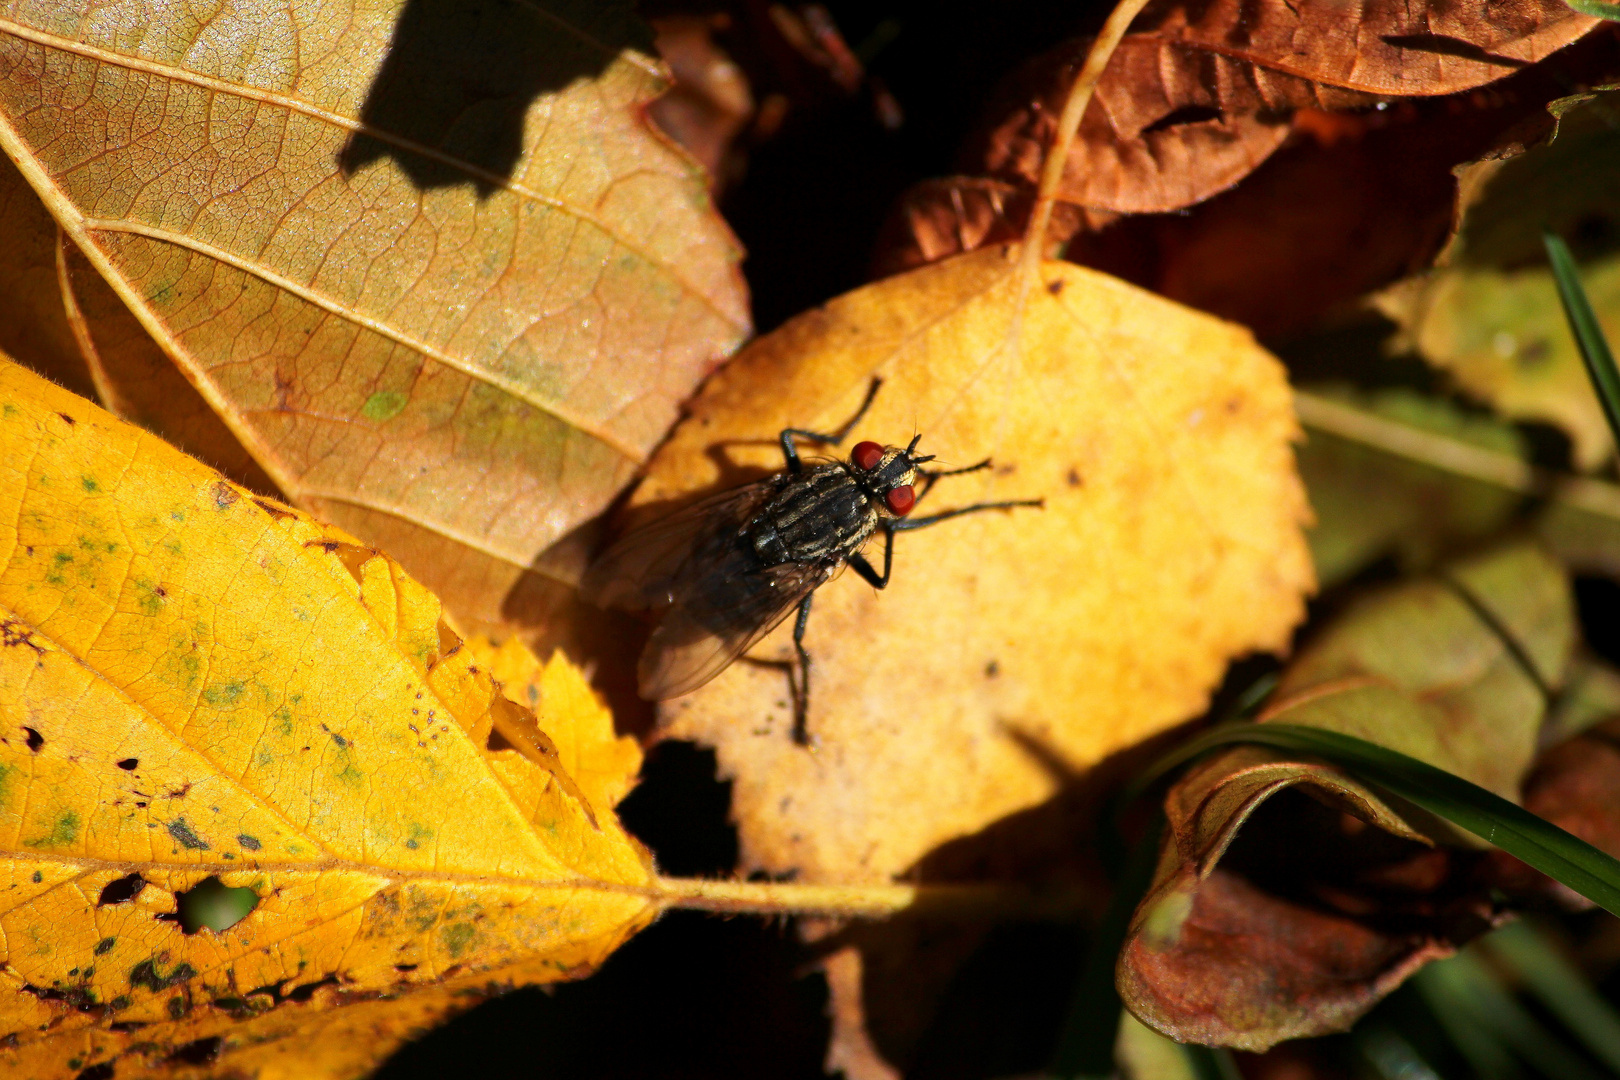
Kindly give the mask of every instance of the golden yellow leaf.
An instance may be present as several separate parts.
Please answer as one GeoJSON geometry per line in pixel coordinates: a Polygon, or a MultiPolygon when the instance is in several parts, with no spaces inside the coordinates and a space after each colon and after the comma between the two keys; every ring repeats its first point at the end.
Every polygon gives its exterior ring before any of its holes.
{"type": "MultiPolygon", "coordinates": [[[[638,503],[668,501],[782,467],[774,436],[786,425],[827,430],[853,414],[875,373],[886,380],[871,412],[849,438],[902,444],[919,431],[921,451],[961,467],[993,454],[994,470],[942,481],[919,513],[989,499],[1045,497],[1047,507],[973,516],[897,537],[893,583],[879,595],[851,574],[817,591],[806,641],[814,659],[809,725],[821,748],[813,753],[791,742],[787,682],[782,668],[739,662],[697,693],[671,703],[671,733],[718,746],[750,868],[799,870],[813,879],[877,880],[910,866],[935,846],[1051,796],[1060,782],[1051,760],[1076,771],[1200,711],[1233,655],[1285,647],[1313,579],[1300,527],[1308,514],[1289,444],[1297,432],[1283,370],[1245,331],[1069,263],[1045,262],[1028,292],[1011,254],[991,249],[941,263],[855,291],[755,342],[709,382],[653,465],[638,503]]],[[[760,657],[786,659],[791,619],[756,650],[760,657]]]]}
{"type": "Polygon", "coordinates": [[[531,710],[540,729],[553,741],[565,771],[574,778],[596,811],[611,810],[629,792],[639,773],[643,757],[640,746],[633,737],[616,735],[612,715],[581,672],[559,651],[544,664],[521,642],[510,638],[498,647],[485,637],[472,637],[465,644],[502,685],[505,696],[531,710]]]}
{"type": "MultiPolygon", "coordinates": [[[[593,810],[538,728],[526,752],[488,749],[492,729],[526,717],[442,621],[438,601],[390,560],[342,532],[226,482],[210,469],[18,366],[0,362],[0,890],[0,1072],[52,1077],[119,1056],[119,1077],[161,1068],[178,1046],[219,1035],[226,1055],[240,1048],[284,1064],[263,1075],[349,1075],[409,1033],[373,1000],[476,976],[532,981],[583,974],[656,913],[649,860],[603,804],[593,810]],[[257,893],[257,908],[226,931],[183,931],[175,897],[210,877],[257,893]],[[304,1021],[277,1016],[291,1006],[317,1030],[351,1025],[331,1046],[332,1071],[300,1070],[266,1040],[303,1035],[304,1021]],[[351,1004],[370,1011],[350,1024],[332,1011],[351,1004]]],[[[558,717],[562,727],[600,725],[599,709],[565,669],[543,675],[550,707],[590,709],[587,718],[558,717]]]]}
{"type": "Polygon", "coordinates": [[[638,41],[627,4],[494,4],[470,13],[454,0],[360,5],[337,16],[312,0],[249,0],[206,11],[124,0],[95,8],[13,4],[0,13],[0,143],[92,265],[278,485],[295,502],[392,551],[474,619],[500,619],[500,601],[540,551],[606,506],[673,422],[678,403],[747,330],[736,244],[708,201],[702,171],[648,127],[642,110],[664,85],[661,66],[627,46],[638,41]]]}

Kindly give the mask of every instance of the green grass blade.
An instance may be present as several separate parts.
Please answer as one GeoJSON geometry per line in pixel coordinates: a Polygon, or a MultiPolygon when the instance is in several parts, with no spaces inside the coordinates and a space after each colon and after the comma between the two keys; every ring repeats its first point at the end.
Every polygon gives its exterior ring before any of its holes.
{"type": "Polygon", "coordinates": [[[1186,1056],[1194,1076],[1199,1080],[1243,1080],[1242,1074],[1239,1070],[1230,1050],[1193,1044],[1183,1044],[1183,1051],[1186,1056]]]}
{"type": "Polygon", "coordinates": [[[1413,983],[1444,1031],[1481,1080],[1520,1080],[1524,1073],[1497,1029],[1490,1024],[1481,1010],[1467,970],[1456,965],[1456,958],[1427,965],[1414,976],[1413,983]]]}
{"type": "Polygon", "coordinates": [[[1620,1015],[1597,991],[1582,972],[1531,922],[1518,922],[1502,928],[1483,939],[1481,944],[1523,983],[1557,1020],[1579,1038],[1591,1054],[1613,1072],[1620,1076],[1620,1015]]]}
{"type": "Polygon", "coordinates": [[[1372,1023],[1359,1025],[1352,1034],[1357,1050],[1382,1080],[1443,1080],[1411,1043],[1387,1024],[1372,1023]]]}
{"type": "Polygon", "coordinates": [[[1132,788],[1140,790],[1170,770],[1214,748],[1235,743],[1260,744],[1319,757],[1345,769],[1363,781],[1386,790],[1478,836],[1559,881],[1609,911],[1620,915],[1620,861],[1543,819],[1477,785],[1414,758],[1361,739],[1328,730],[1295,725],[1243,723],[1219,727],[1188,741],[1153,767],[1132,788]]]}
{"type": "MultiPolygon", "coordinates": [[[[1567,318],[1592,382],[1603,407],[1616,443],[1620,446],[1620,375],[1601,327],[1580,282],[1576,264],[1566,244],[1555,234],[1547,232],[1543,236],[1552,271],[1567,318]]],[[[1620,14],[1620,8],[1615,5],[1597,5],[1611,8],[1620,14]]],[[[1618,15],[1601,16],[1614,19],[1618,15]]]]}
{"type": "Polygon", "coordinates": [[[1598,18],[1615,21],[1620,21],[1620,4],[1606,3],[1599,0],[1565,0],[1566,6],[1578,13],[1598,18]]]}
{"type": "Polygon", "coordinates": [[[1132,851],[1107,908],[1096,929],[1074,992],[1049,1074],[1061,1080],[1110,1077],[1115,1074],[1114,1053],[1122,1007],[1115,981],[1115,968],[1131,918],[1150,885],[1157,860],[1163,817],[1161,813],[1132,851]]]}
{"type": "Polygon", "coordinates": [[[1472,949],[1434,966],[1450,982],[1452,991],[1481,1028],[1490,1031],[1522,1061],[1541,1074],[1559,1080],[1612,1080],[1607,1075],[1597,1070],[1531,1014],[1472,949]]]}

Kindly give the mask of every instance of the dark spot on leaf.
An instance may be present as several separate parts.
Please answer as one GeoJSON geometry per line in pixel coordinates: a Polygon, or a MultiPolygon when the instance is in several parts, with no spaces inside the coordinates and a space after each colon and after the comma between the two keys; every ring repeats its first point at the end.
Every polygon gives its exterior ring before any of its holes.
{"type": "Polygon", "coordinates": [[[37,655],[44,655],[45,648],[33,640],[32,630],[24,626],[18,619],[6,619],[0,622],[0,644],[9,647],[21,645],[25,645],[33,649],[37,655]]]}
{"type": "Polygon", "coordinates": [[[240,494],[229,484],[222,480],[214,484],[213,495],[216,508],[220,510],[225,510],[240,499],[240,494]]]}
{"type": "Polygon", "coordinates": [[[191,1006],[189,999],[184,995],[175,995],[166,1002],[168,1013],[171,1019],[178,1020],[183,1018],[189,1013],[191,1006]]]}
{"type": "Polygon", "coordinates": [[[167,824],[166,829],[173,839],[183,847],[190,850],[209,850],[209,845],[198,836],[183,818],[177,818],[167,824]]]}
{"type": "Polygon", "coordinates": [[[129,983],[132,988],[145,988],[155,992],[160,992],[194,977],[197,973],[195,968],[188,963],[183,962],[175,966],[166,976],[158,970],[156,961],[149,959],[138,964],[129,972],[129,983]]]}
{"type": "Polygon", "coordinates": [[[1074,487],[1080,487],[1082,484],[1082,478],[1076,469],[1070,468],[1066,476],[1066,480],[1069,486],[1074,487]]]}
{"type": "Polygon", "coordinates": [[[995,678],[999,676],[1000,671],[999,664],[996,660],[992,659],[985,665],[984,673],[987,678],[995,678]]]}
{"type": "Polygon", "coordinates": [[[295,516],[294,512],[288,508],[262,498],[256,498],[252,501],[262,510],[277,520],[288,518],[295,516]]]}
{"type": "MultiPolygon", "coordinates": [[[[97,902],[98,906],[127,902],[135,898],[147,885],[140,873],[132,873],[108,883],[102,890],[97,902]]],[[[109,942],[114,939],[104,939],[109,942]]]]}
{"type": "Polygon", "coordinates": [[[340,749],[348,747],[349,743],[344,737],[336,733],[331,733],[331,737],[332,739],[340,749]]]}
{"type": "Polygon", "coordinates": [[[45,741],[42,735],[34,728],[25,726],[23,730],[27,732],[27,745],[30,751],[37,753],[44,744],[45,741]]]}
{"type": "Polygon", "coordinates": [[[96,955],[103,955],[115,947],[117,941],[116,937],[105,937],[99,941],[95,947],[94,951],[96,955]]]}
{"type": "Polygon", "coordinates": [[[164,793],[163,798],[168,799],[182,799],[186,797],[192,786],[191,782],[187,782],[180,787],[172,789],[164,793]]]}
{"type": "Polygon", "coordinates": [[[211,875],[192,888],[176,895],[177,908],[173,918],[179,922],[184,933],[191,935],[205,928],[218,932],[223,932],[238,923],[255,909],[259,901],[257,893],[251,888],[225,886],[218,877],[211,875]]]}
{"type": "Polygon", "coordinates": [[[415,971],[419,965],[412,963],[395,965],[395,970],[404,973],[415,971]]]}
{"type": "Polygon", "coordinates": [[[223,1038],[218,1035],[192,1041],[178,1048],[169,1057],[168,1061],[197,1065],[208,1064],[217,1058],[223,1045],[223,1038]]]}
{"type": "Polygon", "coordinates": [[[1065,287],[1065,282],[1061,279],[1055,279],[1047,284],[1046,289],[1053,296],[1059,296],[1065,287]]]}
{"type": "Polygon", "coordinates": [[[74,426],[76,424],[76,420],[68,414],[61,412],[56,414],[70,426],[74,426]]]}
{"type": "MultiPolygon", "coordinates": [[[[108,1025],[108,1030],[121,1034],[134,1032],[150,1025],[148,1022],[136,1021],[119,1021],[108,1025]]],[[[126,996],[115,997],[108,1008],[115,1009],[127,1008],[132,1001],[126,996]]]]}
{"type": "Polygon", "coordinates": [[[258,838],[245,834],[239,834],[236,838],[240,846],[245,849],[251,851],[257,851],[261,850],[262,845],[258,838]]]}
{"type": "Polygon", "coordinates": [[[139,760],[132,757],[130,758],[122,759],[116,762],[118,767],[126,771],[134,771],[139,766],[139,760]]]}
{"type": "Polygon", "coordinates": [[[32,881],[35,883],[41,883],[43,880],[42,872],[37,870],[32,874],[32,881]]]}
{"type": "Polygon", "coordinates": [[[111,1080],[115,1074],[115,1061],[108,1060],[82,1069],[76,1076],[75,1080],[111,1080]]]}

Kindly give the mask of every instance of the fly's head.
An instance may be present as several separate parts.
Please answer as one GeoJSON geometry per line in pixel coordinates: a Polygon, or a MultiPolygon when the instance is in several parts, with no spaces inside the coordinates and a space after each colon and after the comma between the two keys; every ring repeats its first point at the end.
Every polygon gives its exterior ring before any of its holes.
{"type": "Polygon", "coordinates": [[[919,466],[934,459],[932,455],[916,455],[914,451],[921,435],[913,438],[907,447],[883,446],[875,442],[865,441],[858,444],[852,450],[849,463],[854,477],[883,515],[891,517],[903,517],[911,511],[916,501],[915,485],[919,474],[919,466]]]}

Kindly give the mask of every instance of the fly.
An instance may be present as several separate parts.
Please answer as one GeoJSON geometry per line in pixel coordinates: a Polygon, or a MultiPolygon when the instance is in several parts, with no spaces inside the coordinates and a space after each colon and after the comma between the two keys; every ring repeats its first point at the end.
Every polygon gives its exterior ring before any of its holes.
{"type": "Polygon", "coordinates": [[[894,535],[974,512],[1044,506],[1042,499],[977,503],[918,518],[907,516],[940,478],[987,469],[989,459],[963,469],[937,471],[921,468],[935,457],[915,453],[920,435],[903,448],[864,441],[854,447],[848,460],[801,461],[794,439],[837,446],[866,414],[882,382],[876,377],[859,409],[842,427],[828,434],[788,427],[779,434],[786,468],[771,476],[712,496],[623,537],[592,563],[581,584],[585,598],[599,606],[651,611],[660,619],[638,663],[638,690],[645,700],[662,700],[687,695],[712,679],[798,608],[793,640],[797,658],[797,679],[788,674],[794,707],[794,740],[807,746],[810,658],[803,642],[814,591],[848,565],[875,589],[886,588],[891,575],[894,535]],[[884,535],[883,569],[880,574],[860,551],[878,531],[884,535]]]}

